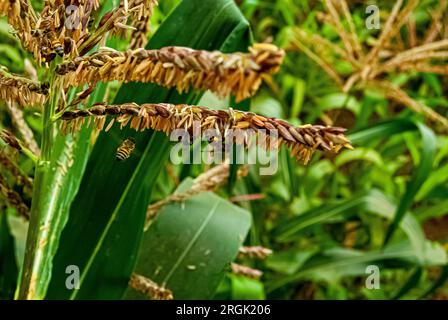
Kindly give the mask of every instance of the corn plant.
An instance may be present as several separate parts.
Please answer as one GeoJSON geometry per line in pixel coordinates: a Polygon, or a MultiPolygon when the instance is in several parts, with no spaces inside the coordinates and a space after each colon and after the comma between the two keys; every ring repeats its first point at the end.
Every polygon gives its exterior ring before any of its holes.
{"type": "MultiPolygon", "coordinates": [[[[344,151],[335,158],[315,157],[308,167],[301,167],[289,159],[286,152],[282,154],[279,173],[269,179],[254,178],[244,191],[251,194],[263,193],[266,198],[251,202],[250,209],[257,213],[249,237],[252,244],[261,243],[275,251],[266,261],[256,265],[265,272],[262,281],[266,295],[271,298],[288,299],[446,299],[447,260],[446,249],[447,234],[444,225],[447,212],[446,194],[448,177],[446,151],[446,74],[444,68],[446,63],[447,13],[445,1],[296,1],[280,0],[260,3],[242,1],[241,8],[254,27],[255,37],[262,39],[272,37],[287,53],[275,84],[263,87],[252,101],[252,110],[271,105],[268,115],[281,115],[284,119],[323,123],[349,128],[348,136],[356,149],[344,151]],[[374,267],[381,272],[380,288],[367,288],[366,282],[374,267]],[[377,14],[378,27],[368,28],[365,23],[377,14]],[[369,6],[378,9],[369,12],[369,6]]],[[[226,295],[225,289],[221,297],[241,297],[235,277],[229,276],[226,283],[238,292],[226,295]]]]}
{"type": "Polygon", "coordinates": [[[0,14],[6,16],[15,37],[32,60],[26,63],[26,75],[20,75],[2,66],[0,72],[0,99],[6,103],[14,129],[2,130],[2,138],[8,147],[1,150],[2,173],[0,183],[3,205],[29,223],[23,262],[19,257],[17,265],[11,250],[13,246],[5,213],[1,217],[1,255],[6,267],[1,269],[3,293],[9,299],[14,291],[16,299],[77,299],[122,298],[128,285],[150,298],[212,298],[226,270],[257,278],[260,272],[233,262],[237,255],[262,258],[269,254],[270,250],[260,247],[241,247],[250,226],[250,217],[247,211],[212,193],[221,185],[245,175],[244,168],[226,162],[193,180],[186,179],[172,196],[151,204],[151,194],[160,173],[166,167],[171,144],[166,135],[179,128],[192,131],[194,121],[224,137],[229,129],[240,129],[241,137],[236,143],[248,148],[250,136],[259,136],[261,131],[278,132],[278,140],[265,142],[262,147],[275,150],[284,145],[297,159],[307,163],[316,149],[333,154],[351,145],[342,128],[318,125],[295,125],[279,119],[248,112],[247,105],[264,81],[272,83],[272,75],[279,71],[285,51],[270,43],[252,43],[251,29],[232,0],[186,0],[179,4],[163,22],[146,45],[150,22],[157,0],[124,0],[120,2],[91,0],[46,0],[41,10],[35,10],[29,0],[0,0],[0,14]],[[207,89],[221,99],[230,97],[232,108],[216,108],[196,105],[207,89]],[[36,143],[34,135],[24,120],[23,110],[34,110],[41,118],[40,143],[36,143]],[[117,147],[124,138],[132,142],[117,157],[124,161],[115,161],[117,147]],[[20,165],[25,162],[35,169],[30,176],[20,165]]]}

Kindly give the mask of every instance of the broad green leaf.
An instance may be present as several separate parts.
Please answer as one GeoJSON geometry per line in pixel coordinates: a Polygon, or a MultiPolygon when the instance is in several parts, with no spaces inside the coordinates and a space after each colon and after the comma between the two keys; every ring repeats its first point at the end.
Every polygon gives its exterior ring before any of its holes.
{"type": "Polygon", "coordinates": [[[273,233],[274,237],[280,242],[284,242],[291,241],[304,229],[313,225],[323,223],[329,219],[338,215],[343,214],[347,215],[359,206],[363,204],[365,200],[365,196],[358,196],[346,201],[331,205],[326,205],[312,209],[299,216],[293,217],[279,224],[278,227],[274,228],[273,233]]]}
{"type": "Polygon", "coordinates": [[[359,147],[354,150],[348,150],[344,151],[340,154],[338,156],[335,160],[335,166],[339,167],[349,162],[357,160],[367,162],[371,162],[379,167],[383,167],[384,163],[382,158],[380,154],[376,151],[372,149],[359,147]]]}
{"type": "MultiPolygon", "coordinates": [[[[175,299],[208,299],[212,298],[229,265],[235,258],[249,230],[251,218],[249,213],[212,193],[208,192],[194,197],[183,203],[172,203],[165,206],[159,213],[144,236],[135,272],[144,275],[160,285],[162,284],[172,291],[175,299]]],[[[186,180],[178,187],[178,192],[187,189],[191,184],[191,180],[186,180]]]]}
{"type": "Polygon", "coordinates": [[[423,183],[419,191],[416,196],[416,201],[420,201],[424,199],[435,187],[444,183],[448,180],[448,165],[445,165],[440,168],[432,172],[423,183]]]}
{"type": "Polygon", "coordinates": [[[363,146],[372,141],[381,138],[385,139],[395,134],[416,130],[415,123],[409,119],[403,118],[404,119],[399,119],[387,121],[367,128],[361,129],[349,134],[348,136],[352,143],[356,146],[361,145],[363,146]]]}
{"type": "Polygon", "coordinates": [[[266,286],[267,292],[271,292],[286,285],[307,279],[311,279],[316,280],[320,279],[330,282],[337,282],[341,277],[348,276],[358,276],[366,274],[366,267],[370,265],[376,265],[380,266],[382,262],[389,260],[393,260],[397,263],[401,260],[401,264],[404,268],[408,263],[416,263],[417,261],[413,247],[409,242],[405,241],[387,246],[384,250],[378,250],[366,252],[361,252],[356,250],[340,248],[334,248],[324,251],[323,254],[312,259],[303,266],[303,268],[293,275],[279,278],[267,282],[266,286]]]}
{"type": "Polygon", "coordinates": [[[313,197],[317,194],[324,188],[328,186],[327,182],[325,178],[335,172],[336,168],[334,163],[329,160],[321,160],[312,164],[308,169],[308,171],[304,181],[302,182],[301,186],[305,195],[309,198],[313,197]]]}
{"type": "Polygon", "coordinates": [[[240,276],[231,275],[229,276],[231,283],[231,300],[264,300],[265,296],[263,283],[257,280],[247,278],[240,276]]]}
{"type": "MultiPolygon", "coordinates": [[[[150,194],[158,175],[166,163],[170,149],[170,144],[167,138],[161,134],[148,132],[137,133],[130,129],[121,130],[115,125],[109,132],[100,134],[91,155],[82,182],[80,191],[73,204],[69,221],[63,235],[58,253],[55,260],[55,270],[48,297],[60,299],[119,299],[125,291],[129,277],[134,268],[142,236],[146,209],[150,199],[150,194]],[[121,140],[127,137],[133,137],[136,141],[136,150],[131,158],[123,163],[118,163],[113,159],[116,149],[121,140]],[[73,292],[65,289],[65,267],[70,264],[78,265],[81,272],[81,289],[73,292]]],[[[250,33],[247,23],[232,0],[184,0],[166,19],[151,39],[147,47],[154,48],[175,45],[210,50],[224,48],[231,51],[235,48],[249,43],[250,33]]],[[[140,103],[151,102],[188,103],[193,104],[198,101],[199,95],[179,95],[173,90],[164,89],[152,84],[129,83],[122,86],[115,99],[115,103],[133,102],[140,103]]]]}
{"type": "Polygon", "coordinates": [[[336,108],[346,108],[351,111],[355,114],[358,114],[361,108],[361,107],[355,97],[348,95],[344,93],[334,93],[321,97],[318,101],[318,108],[323,111],[336,108]]]}
{"type": "Polygon", "coordinates": [[[14,240],[10,232],[8,225],[7,219],[6,212],[2,212],[0,215],[0,300],[8,300],[13,299],[17,283],[18,271],[14,250],[14,240]]]}
{"type": "Polygon", "coordinates": [[[294,249],[290,249],[292,250],[283,251],[276,253],[276,252],[271,256],[268,257],[266,261],[266,267],[272,270],[289,275],[293,274],[299,270],[313,255],[317,253],[317,249],[308,249],[304,250],[294,249]]]}
{"type": "Polygon", "coordinates": [[[280,119],[285,118],[283,109],[280,102],[274,98],[264,93],[262,93],[253,98],[252,103],[251,111],[265,116],[280,118],[280,119]]]}
{"type": "Polygon", "coordinates": [[[416,125],[419,130],[422,137],[422,152],[420,162],[415,170],[411,180],[406,187],[406,191],[400,202],[392,222],[387,232],[385,242],[386,244],[391,238],[395,231],[398,227],[402,219],[411,206],[418,191],[432,170],[432,167],[436,151],[436,138],[432,130],[417,121],[416,125]]]}
{"type": "Polygon", "coordinates": [[[410,181],[407,186],[406,191],[401,200],[396,212],[393,220],[386,234],[385,244],[391,239],[393,234],[398,227],[401,220],[409,209],[412,204],[417,193],[424,182],[431,172],[436,150],[436,139],[434,133],[427,127],[419,122],[416,122],[410,119],[398,119],[379,124],[373,127],[356,132],[349,135],[350,138],[355,145],[360,144],[365,144],[375,139],[389,137],[394,134],[410,131],[418,129],[422,138],[422,152],[420,161],[410,181]]]}
{"type": "Polygon", "coordinates": [[[429,207],[424,206],[419,209],[416,210],[415,214],[417,218],[420,222],[424,222],[426,220],[433,218],[437,218],[446,215],[448,211],[448,200],[444,200],[437,204],[429,207]]]}
{"type": "MultiPolygon", "coordinates": [[[[389,199],[377,190],[373,190],[366,194],[333,204],[325,205],[311,210],[299,216],[290,219],[274,229],[273,233],[279,242],[286,242],[294,240],[304,229],[313,225],[325,223],[328,219],[342,215],[347,216],[355,213],[361,210],[392,220],[397,207],[391,203],[389,199]]],[[[439,245],[426,240],[424,233],[416,219],[410,214],[406,214],[400,223],[400,228],[405,232],[413,247],[420,265],[444,264],[447,258],[443,248],[439,245]]]]}

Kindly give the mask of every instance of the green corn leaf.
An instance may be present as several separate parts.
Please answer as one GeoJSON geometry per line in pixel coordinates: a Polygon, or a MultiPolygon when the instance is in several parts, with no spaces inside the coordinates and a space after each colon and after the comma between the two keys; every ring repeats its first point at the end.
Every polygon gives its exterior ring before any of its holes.
{"type": "Polygon", "coordinates": [[[436,138],[431,129],[419,122],[411,119],[404,118],[385,122],[369,128],[350,134],[349,137],[355,145],[362,145],[366,144],[370,141],[380,138],[386,138],[392,135],[409,131],[418,130],[422,138],[422,149],[420,162],[414,172],[413,176],[407,186],[406,191],[401,199],[393,220],[386,234],[385,243],[390,240],[405,214],[410,208],[418,192],[427,178],[430,174],[432,170],[432,165],[435,158],[436,150],[436,138]]]}
{"type": "MultiPolygon", "coordinates": [[[[273,230],[273,233],[279,242],[285,242],[292,241],[307,228],[315,225],[324,223],[330,219],[335,217],[344,215],[345,217],[360,211],[364,211],[392,220],[397,209],[384,194],[377,190],[372,190],[366,194],[333,204],[325,205],[311,210],[299,216],[293,218],[282,224],[273,230]]],[[[423,230],[412,214],[406,214],[400,222],[400,227],[407,236],[414,249],[414,253],[420,265],[444,264],[446,260],[446,254],[441,246],[426,240],[423,230]]]]}
{"type": "MultiPolygon", "coordinates": [[[[271,292],[284,286],[307,279],[322,279],[330,282],[337,281],[344,276],[358,276],[366,274],[366,266],[373,265],[381,266],[381,263],[388,260],[393,260],[397,266],[407,267],[411,263],[415,263],[419,260],[415,257],[415,252],[412,246],[408,241],[398,243],[392,244],[381,250],[362,252],[355,250],[336,247],[324,251],[321,256],[317,256],[306,263],[303,268],[293,275],[271,280],[266,283],[266,288],[267,292],[271,292]]],[[[434,257],[436,261],[440,257],[434,257]]]]}
{"type": "Polygon", "coordinates": [[[264,300],[265,298],[264,287],[262,283],[258,280],[250,279],[240,276],[231,275],[229,276],[231,283],[231,300],[264,300]]]}
{"type": "MultiPolygon", "coordinates": [[[[121,130],[116,125],[107,133],[101,133],[93,150],[82,182],[80,191],[73,204],[69,221],[62,237],[60,248],[56,256],[54,272],[48,297],[60,299],[116,299],[121,298],[135,264],[138,250],[142,237],[146,208],[150,198],[150,194],[159,173],[163,169],[169,154],[170,144],[167,138],[159,133],[137,133],[130,129],[121,130]],[[136,141],[136,150],[131,158],[123,163],[117,163],[114,158],[116,149],[121,140],[127,137],[133,137],[136,141]],[[78,265],[81,275],[80,290],[68,291],[65,286],[65,270],[68,265],[78,265]]],[[[175,45],[209,50],[220,49],[231,50],[250,42],[250,31],[247,23],[232,0],[185,0],[179,5],[162,24],[150,41],[147,48],[159,48],[164,46],[175,45]]],[[[152,84],[129,83],[122,86],[116,97],[115,103],[133,102],[140,103],[148,102],[193,103],[198,102],[199,95],[179,95],[173,90],[164,89],[152,84]]]]}
{"type": "Polygon", "coordinates": [[[393,298],[393,299],[397,300],[404,296],[406,294],[411,290],[418,285],[423,273],[423,269],[421,267],[417,267],[413,273],[411,275],[406,283],[401,287],[393,298]]]}
{"type": "Polygon", "coordinates": [[[432,190],[438,186],[443,184],[444,183],[448,180],[448,165],[444,165],[438,169],[433,171],[429,176],[424,182],[416,196],[416,201],[420,201],[424,199],[432,190]]]}
{"type": "Polygon", "coordinates": [[[329,219],[338,215],[343,214],[347,215],[354,212],[352,211],[363,204],[366,198],[363,194],[362,196],[354,197],[350,200],[341,202],[331,205],[326,205],[312,209],[299,216],[293,217],[278,225],[278,227],[274,228],[273,233],[274,237],[280,242],[287,242],[293,240],[303,230],[314,225],[323,223],[329,219]]]}
{"type": "MultiPolygon", "coordinates": [[[[230,264],[236,257],[239,249],[248,232],[251,222],[249,213],[212,193],[208,192],[199,195],[185,202],[168,204],[160,211],[145,234],[135,272],[144,275],[160,285],[162,284],[172,291],[175,299],[211,299],[230,264]]],[[[179,187],[177,192],[181,192],[189,187],[192,183],[191,179],[187,179],[179,187]]]]}
{"type": "Polygon", "coordinates": [[[424,207],[417,209],[416,208],[415,214],[417,218],[420,222],[423,222],[429,219],[438,218],[443,216],[446,214],[448,206],[448,200],[443,200],[443,201],[432,206],[428,208],[429,207],[424,207]]]}
{"type": "Polygon", "coordinates": [[[394,218],[386,234],[385,243],[389,241],[398,227],[405,214],[410,208],[418,191],[432,171],[432,167],[436,151],[436,138],[432,130],[417,121],[416,125],[422,137],[422,152],[420,162],[414,172],[412,179],[408,184],[404,195],[401,200],[396,212],[394,218]]]}
{"type": "MultiPolygon", "coordinates": [[[[39,216],[31,217],[26,249],[25,261],[23,270],[25,270],[20,284],[21,290],[18,297],[23,298],[26,293],[31,299],[43,299],[46,295],[53,270],[53,260],[57,250],[62,232],[69,218],[70,207],[78,191],[90,153],[93,127],[88,128],[84,127],[78,132],[72,135],[65,135],[57,134],[51,147],[51,160],[50,169],[51,173],[47,175],[47,180],[42,182],[42,186],[35,182],[36,196],[33,196],[33,202],[42,203],[39,208],[39,216]],[[38,242],[48,244],[44,247],[37,246],[38,242]],[[30,284],[36,287],[30,289],[30,284]],[[34,276],[36,281],[32,280],[34,276]]],[[[108,85],[99,83],[89,99],[89,104],[102,100],[108,85]]],[[[115,0],[103,4],[102,9],[108,11],[119,2],[115,0]]]]}
{"type": "Polygon", "coordinates": [[[384,167],[384,162],[381,156],[378,152],[373,149],[359,147],[354,150],[350,150],[344,151],[336,158],[335,163],[336,167],[340,167],[343,165],[352,161],[359,161],[370,162],[381,168],[384,167]]]}
{"type": "Polygon", "coordinates": [[[9,300],[13,298],[17,283],[18,271],[16,260],[14,252],[14,239],[11,234],[8,225],[7,218],[7,214],[4,212],[0,214],[0,300],[9,300]]]}
{"type": "Polygon", "coordinates": [[[355,146],[361,145],[365,145],[370,142],[377,139],[382,138],[387,138],[392,135],[410,131],[414,131],[417,129],[414,122],[412,120],[405,118],[401,119],[397,119],[383,122],[367,128],[358,130],[354,132],[349,134],[348,137],[355,146]]]}
{"type": "Polygon", "coordinates": [[[292,249],[275,253],[267,258],[266,263],[266,267],[277,272],[289,275],[296,273],[299,269],[314,255],[319,251],[315,247],[310,249],[292,249]]]}
{"type": "Polygon", "coordinates": [[[448,265],[445,265],[442,269],[439,277],[434,282],[419,298],[419,299],[423,299],[434,293],[434,292],[445,284],[448,279],[448,265]]]}

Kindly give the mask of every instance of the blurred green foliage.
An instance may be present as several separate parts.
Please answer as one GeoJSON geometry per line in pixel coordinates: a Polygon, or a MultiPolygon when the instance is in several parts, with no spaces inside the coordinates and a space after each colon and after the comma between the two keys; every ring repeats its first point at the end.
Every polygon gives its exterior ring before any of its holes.
{"type": "MultiPolygon", "coordinates": [[[[275,86],[265,87],[253,101],[252,109],[264,115],[282,117],[294,123],[308,123],[325,122],[329,119],[336,125],[348,128],[356,149],[344,151],[335,158],[320,154],[306,167],[296,163],[284,152],[281,156],[279,170],[275,177],[257,177],[255,167],[249,180],[238,186],[245,193],[263,193],[266,197],[262,200],[246,203],[254,214],[254,222],[248,242],[253,245],[261,244],[274,250],[274,254],[264,263],[254,265],[266,272],[263,281],[267,298],[294,299],[364,299],[421,298],[434,293],[434,283],[441,287],[446,277],[446,252],[448,237],[448,207],[446,201],[448,190],[448,137],[442,133],[435,134],[429,127],[422,134],[410,122],[421,123],[422,118],[411,114],[408,110],[392,109],[390,101],[380,94],[367,90],[348,95],[343,93],[319,66],[302,53],[289,51],[282,69],[274,78],[275,86]],[[407,201],[405,221],[401,219],[401,229],[387,246],[383,247],[388,228],[399,204],[407,201]],[[408,260],[400,258],[400,246],[406,246],[413,242],[411,251],[418,256],[417,247],[423,248],[426,258],[410,265],[439,266],[426,268],[410,268],[408,260]],[[381,273],[381,286],[379,290],[365,289],[366,265],[379,265],[381,273]],[[405,193],[407,183],[416,181],[416,172],[424,159],[429,162],[420,177],[421,188],[414,194],[405,193]],[[395,255],[384,254],[391,249],[395,255]]],[[[335,42],[339,42],[334,29],[329,24],[317,25],[316,16],[325,9],[320,1],[292,0],[267,1],[259,0],[243,0],[240,7],[253,26],[256,41],[270,40],[286,48],[291,38],[291,30],[296,26],[335,42]]],[[[442,115],[447,115],[446,78],[430,73],[393,74],[391,80],[408,82],[408,93],[432,107],[438,106],[442,115]]],[[[366,29],[364,25],[366,3],[361,2],[349,3],[358,35],[363,42],[380,31],[366,29]]],[[[438,6],[438,1],[423,1],[413,14],[417,22],[417,31],[422,33],[432,17],[428,11],[438,6]]],[[[350,72],[342,60],[334,67],[343,74],[350,72]]],[[[390,9],[394,2],[378,1],[378,7],[390,9]]],[[[442,288],[437,295],[443,297],[448,291],[442,288]]]]}
{"type": "MultiPolygon", "coordinates": [[[[320,67],[301,52],[288,51],[284,65],[270,86],[265,85],[251,102],[251,111],[284,119],[296,124],[332,122],[336,126],[346,127],[355,147],[355,151],[347,150],[336,156],[317,153],[307,167],[292,160],[286,150],[280,151],[278,172],[273,176],[259,176],[259,165],[252,166],[248,177],[237,182],[231,194],[223,189],[218,193],[225,198],[234,195],[263,194],[263,199],[235,203],[252,213],[252,225],[244,244],[270,247],[275,253],[265,261],[242,261],[247,265],[262,270],[264,274],[261,280],[247,279],[228,273],[215,293],[216,299],[390,299],[447,298],[448,292],[445,283],[448,276],[447,258],[448,236],[448,136],[405,108],[397,108],[381,94],[373,90],[344,93],[320,67]],[[365,283],[369,264],[380,268],[380,289],[367,289],[365,283]],[[392,224],[397,226],[397,232],[385,243],[392,224]]],[[[324,9],[321,1],[305,0],[241,0],[236,2],[250,23],[256,41],[271,41],[286,48],[292,37],[291,30],[296,26],[336,42],[340,41],[330,24],[316,24],[316,16],[324,9]]],[[[409,95],[447,116],[447,78],[431,73],[408,72],[389,75],[391,82],[405,84],[409,95]]],[[[175,166],[168,164],[158,177],[152,196],[152,201],[164,198],[175,190],[179,179],[197,175],[205,169],[203,165],[175,166]]],[[[2,19],[0,23],[0,63],[16,73],[24,73],[24,60],[26,56],[2,19]]],[[[358,36],[365,43],[380,31],[366,29],[364,25],[366,3],[357,0],[351,7],[358,36]]],[[[431,18],[429,12],[439,1],[422,1],[413,14],[418,32],[422,32],[428,25],[431,18]]],[[[158,27],[180,1],[162,1],[152,19],[151,35],[158,27]]],[[[0,217],[0,251],[11,245],[12,238],[6,236],[6,220],[0,217]]],[[[40,123],[32,111],[26,111],[26,120],[39,139],[41,132],[40,123]]],[[[11,296],[11,284],[0,278],[0,298],[11,296]]],[[[342,59],[333,67],[344,75],[350,74],[350,66],[342,59]]],[[[32,175],[32,167],[28,160],[20,158],[20,166],[32,175]]],[[[10,119],[1,111],[0,125],[10,128],[10,119]]],[[[379,6],[390,10],[392,2],[378,1],[379,6]]],[[[118,49],[126,48],[124,39],[112,44],[118,49]]],[[[113,97],[118,90],[118,84],[113,84],[110,90],[113,97]]],[[[204,97],[201,104],[216,100],[204,97]]]]}

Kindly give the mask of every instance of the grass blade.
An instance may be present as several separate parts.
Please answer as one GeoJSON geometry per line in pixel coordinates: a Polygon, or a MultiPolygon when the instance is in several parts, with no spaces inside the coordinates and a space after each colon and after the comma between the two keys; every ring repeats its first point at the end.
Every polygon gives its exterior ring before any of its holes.
{"type": "Polygon", "coordinates": [[[394,217],[394,219],[388,229],[385,240],[385,245],[389,242],[405,214],[410,208],[414,200],[414,199],[420,188],[430,174],[435,156],[436,148],[436,138],[432,130],[417,121],[416,125],[422,137],[422,151],[420,163],[415,171],[411,180],[408,184],[404,195],[401,200],[394,217]]]}
{"type": "Polygon", "coordinates": [[[423,269],[419,267],[415,269],[415,270],[411,275],[408,280],[399,290],[393,298],[394,300],[398,300],[415,287],[417,286],[420,280],[423,273],[423,269]]]}
{"type": "Polygon", "coordinates": [[[436,290],[444,285],[448,279],[448,265],[445,265],[442,269],[441,273],[437,280],[431,285],[429,289],[422,294],[419,298],[419,299],[423,299],[434,293],[436,290]]]}

